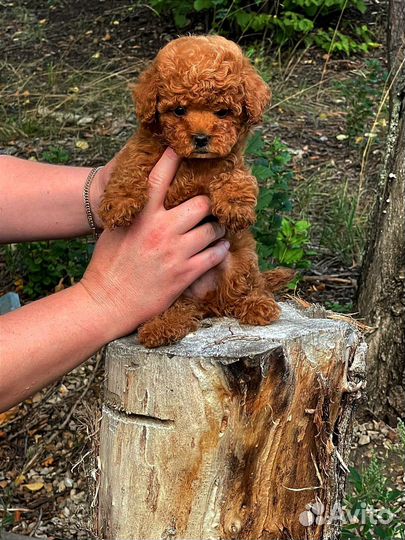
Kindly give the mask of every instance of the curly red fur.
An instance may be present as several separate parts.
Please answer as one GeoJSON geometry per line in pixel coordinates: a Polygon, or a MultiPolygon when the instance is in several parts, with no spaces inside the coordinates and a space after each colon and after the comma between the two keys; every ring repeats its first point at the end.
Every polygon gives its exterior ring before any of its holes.
{"type": "Polygon", "coordinates": [[[258,189],[257,182],[244,164],[243,150],[250,128],[259,122],[270,99],[270,90],[236,44],[219,36],[190,36],[174,40],[161,50],[152,64],[141,76],[138,83],[132,87],[140,128],[119,156],[117,166],[107,187],[100,208],[100,214],[106,227],[128,226],[145,205],[148,197],[148,175],[166,147],[170,146],[184,159],[167,194],[165,206],[171,208],[198,194],[205,194],[211,197],[213,214],[227,230],[226,236],[231,245],[229,262],[224,267],[219,278],[217,288],[202,301],[182,297],[162,315],[144,324],[139,333],[140,341],[150,348],[177,341],[198,327],[200,320],[205,316],[232,316],[247,324],[265,325],[277,319],[281,313],[272,294],[293,278],[291,270],[280,269],[263,274],[259,271],[254,239],[248,229],[254,223],[258,189]],[[196,136],[206,136],[207,142],[203,148],[197,145],[196,136]],[[176,114],[180,107],[186,113],[176,114]]]}

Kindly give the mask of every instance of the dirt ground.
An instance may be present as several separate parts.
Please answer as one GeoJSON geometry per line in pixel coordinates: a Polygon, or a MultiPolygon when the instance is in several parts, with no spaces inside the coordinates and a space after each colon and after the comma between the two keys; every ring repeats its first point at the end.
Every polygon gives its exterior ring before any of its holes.
{"type": "MultiPolygon", "coordinates": [[[[56,146],[68,152],[69,162],[78,165],[101,165],[111,158],[132,134],[136,123],[127,86],[164,44],[178,34],[168,18],[160,18],[148,7],[118,0],[0,1],[0,152],[31,159],[42,159],[43,153],[56,146]]],[[[346,136],[350,102],[351,81],[356,80],[360,86],[368,79],[370,58],[385,68],[385,52],[383,46],[368,57],[330,58],[318,49],[299,50],[291,54],[274,51],[264,55],[273,94],[273,103],[262,129],[268,141],[277,136],[287,145],[293,156],[294,179],[294,216],[311,220],[312,226],[311,248],[314,252],[311,269],[306,274],[296,294],[307,300],[348,312],[355,312],[355,294],[367,221],[375,194],[379,166],[383,155],[386,115],[383,111],[378,118],[377,136],[364,160],[365,139],[349,146],[346,136]]],[[[103,378],[102,356],[98,354],[76,370],[0,417],[0,517],[5,529],[27,535],[54,539],[89,538],[89,533],[81,526],[88,513],[86,475],[92,475],[96,466],[91,460],[91,446],[97,431],[97,413],[100,409],[103,378]]],[[[358,465],[368,460],[374,452],[382,456],[397,439],[393,430],[371,417],[364,402],[359,415],[352,458],[358,465]]],[[[370,3],[368,19],[380,43],[384,42],[384,4],[370,3]]],[[[0,293],[16,289],[15,279],[0,260],[0,293]]],[[[377,87],[364,131],[369,129],[381,99],[382,87],[377,87]]],[[[394,463],[391,476],[400,485],[394,463]]],[[[202,23],[192,31],[205,31],[202,23]]],[[[356,122],[362,122],[365,117],[360,115],[356,122]]]]}

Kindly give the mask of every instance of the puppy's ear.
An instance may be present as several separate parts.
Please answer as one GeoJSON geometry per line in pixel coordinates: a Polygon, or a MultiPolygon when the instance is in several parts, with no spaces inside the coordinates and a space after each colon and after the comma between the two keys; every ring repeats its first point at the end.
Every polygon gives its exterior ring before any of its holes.
{"type": "Polygon", "coordinates": [[[248,123],[251,125],[255,125],[261,121],[264,111],[270,102],[271,98],[271,93],[270,89],[247,58],[244,58],[243,77],[245,93],[245,106],[248,118],[248,123]]]}
{"type": "Polygon", "coordinates": [[[136,110],[136,114],[141,123],[141,124],[150,126],[154,124],[156,120],[158,92],[158,73],[154,62],[150,67],[146,69],[140,77],[137,83],[130,85],[131,88],[136,110]]]}

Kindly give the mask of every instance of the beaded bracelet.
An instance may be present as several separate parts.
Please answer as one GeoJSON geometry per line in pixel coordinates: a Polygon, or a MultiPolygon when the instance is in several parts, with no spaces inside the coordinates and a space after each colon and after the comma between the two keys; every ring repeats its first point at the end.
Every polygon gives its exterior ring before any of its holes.
{"type": "Polygon", "coordinates": [[[85,182],[83,192],[83,197],[84,205],[88,222],[91,230],[92,230],[94,237],[97,241],[102,231],[96,227],[94,217],[91,208],[89,197],[90,190],[91,184],[98,171],[104,167],[94,167],[90,172],[85,182]]]}

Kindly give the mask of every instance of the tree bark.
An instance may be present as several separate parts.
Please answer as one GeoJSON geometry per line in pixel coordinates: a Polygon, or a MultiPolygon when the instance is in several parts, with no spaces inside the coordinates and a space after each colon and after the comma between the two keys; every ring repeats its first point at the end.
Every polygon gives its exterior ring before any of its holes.
{"type": "Polygon", "coordinates": [[[360,313],[367,323],[375,329],[369,340],[368,368],[369,376],[368,387],[370,407],[377,416],[395,424],[398,417],[405,417],[405,0],[391,0],[389,8],[388,41],[388,53],[392,87],[390,93],[390,122],[384,167],[380,178],[379,191],[365,256],[359,288],[358,304],[360,313]]]}
{"type": "Polygon", "coordinates": [[[292,539],[338,539],[340,527],[338,520],[324,521],[341,501],[347,468],[345,462],[350,446],[353,408],[363,382],[365,346],[357,332],[345,322],[311,317],[284,303],[281,321],[267,327],[242,327],[234,319],[205,320],[203,328],[175,345],[154,350],[143,349],[132,335],[109,345],[106,357],[106,390],[100,434],[100,452],[101,472],[96,530],[99,537],[111,540],[146,539],[292,539]]]}

